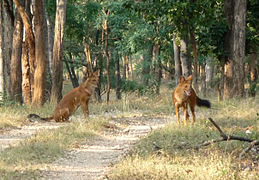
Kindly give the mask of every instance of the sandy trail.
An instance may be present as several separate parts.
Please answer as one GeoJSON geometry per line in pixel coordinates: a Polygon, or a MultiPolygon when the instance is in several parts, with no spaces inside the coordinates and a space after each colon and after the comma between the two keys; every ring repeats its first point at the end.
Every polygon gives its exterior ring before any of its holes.
{"type": "MultiPolygon", "coordinates": [[[[121,159],[127,152],[139,139],[144,137],[151,131],[156,128],[163,127],[165,123],[173,120],[167,116],[149,116],[137,115],[139,116],[132,115],[132,116],[120,118],[110,118],[111,127],[109,128],[93,140],[83,145],[77,145],[72,149],[66,153],[64,157],[50,164],[47,164],[39,169],[42,171],[40,179],[54,179],[71,180],[106,179],[106,175],[111,168],[112,165],[121,160],[121,159]]],[[[44,122],[40,122],[38,123],[32,123],[19,128],[1,132],[0,135],[0,152],[9,147],[13,147],[20,144],[19,143],[23,140],[35,135],[42,130],[49,129],[59,128],[68,124],[66,123],[44,122]]]]}
{"type": "Polygon", "coordinates": [[[163,126],[167,120],[164,118],[150,119],[150,117],[134,117],[132,118],[128,118],[123,120],[123,124],[116,122],[111,122],[118,128],[106,131],[93,141],[84,145],[75,148],[66,154],[64,158],[60,159],[53,163],[48,165],[44,171],[43,175],[43,179],[57,179],[70,180],[75,179],[79,180],[92,179],[106,179],[106,175],[110,169],[113,164],[121,160],[121,159],[125,154],[139,139],[144,137],[152,130],[163,126]]]}

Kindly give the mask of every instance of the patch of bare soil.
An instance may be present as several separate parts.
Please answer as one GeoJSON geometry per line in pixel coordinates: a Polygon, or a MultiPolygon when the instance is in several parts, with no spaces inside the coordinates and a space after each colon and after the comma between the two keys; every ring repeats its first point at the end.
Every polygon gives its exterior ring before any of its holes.
{"type": "Polygon", "coordinates": [[[93,141],[89,143],[76,147],[67,153],[64,158],[58,160],[51,164],[46,165],[45,169],[43,171],[43,175],[42,179],[57,179],[70,180],[75,179],[79,180],[84,179],[106,179],[105,176],[113,164],[121,160],[121,159],[127,152],[139,139],[144,137],[152,130],[163,126],[168,120],[166,117],[161,117],[153,118],[145,116],[141,116],[137,117],[127,117],[119,119],[114,119],[110,122],[115,125],[112,126],[106,131],[93,141]]]}

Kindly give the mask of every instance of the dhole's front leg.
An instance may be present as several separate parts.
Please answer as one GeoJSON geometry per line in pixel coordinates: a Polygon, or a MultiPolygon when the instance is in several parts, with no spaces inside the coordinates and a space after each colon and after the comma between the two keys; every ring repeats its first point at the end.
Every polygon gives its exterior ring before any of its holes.
{"type": "Polygon", "coordinates": [[[187,123],[187,121],[189,117],[187,106],[187,104],[185,103],[183,104],[184,118],[184,125],[188,124],[187,123]]]}
{"type": "Polygon", "coordinates": [[[175,106],[176,111],[177,123],[179,125],[180,125],[179,114],[179,107],[177,106],[175,106]]]}
{"type": "Polygon", "coordinates": [[[81,104],[81,107],[85,117],[86,119],[89,115],[88,102],[87,100],[87,102],[83,102],[79,103],[81,104]]]}

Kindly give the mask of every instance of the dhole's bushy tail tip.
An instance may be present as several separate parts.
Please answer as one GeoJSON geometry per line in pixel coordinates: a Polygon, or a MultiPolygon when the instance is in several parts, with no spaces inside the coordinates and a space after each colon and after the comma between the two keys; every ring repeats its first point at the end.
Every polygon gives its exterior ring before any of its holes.
{"type": "Polygon", "coordinates": [[[29,114],[27,117],[28,120],[32,122],[36,119],[42,120],[45,121],[49,121],[54,118],[52,117],[43,118],[36,114],[29,114]]]}
{"type": "Polygon", "coordinates": [[[197,96],[196,103],[199,107],[200,106],[205,106],[203,107],[211,108],[211,104],[210,101],[201,99],[198,97],[197,96]]]}

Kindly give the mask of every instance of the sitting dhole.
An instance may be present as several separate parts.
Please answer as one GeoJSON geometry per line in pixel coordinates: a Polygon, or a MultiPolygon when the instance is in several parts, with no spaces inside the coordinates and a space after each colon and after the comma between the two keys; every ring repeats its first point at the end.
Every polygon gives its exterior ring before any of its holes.
{"type": "Polygon", "coordinates": [[[182,107],[183,107],[184,115],[184,124],[186,124],[189,117],[188,110],[188,104],[189,104],[191,111],[193,119],[193,124],[195,121],[195,105],[202,106],[206,106],[204,107],[210,108],[211,106],[210,102],[207,100],[203,100],[198,97],[193,89],[191,85],[192,75],[190,75],[187,79],[183,78],[185,77],[183,76],[180,77],[180,81],[178,85],[174,91],[173,92],[173,97],[172,95],[174,105],[176,110],[177,122],[179,124],[180,124],[179,113],[179,108],[182,107]]]}
{"type": "Polygon", "coordinates": [[[80,105],[86,118],[89,114],[88,105],[90,98],[94,91],[97,86],[99,78],[99,71],[96,71],[92,76],[88,77],[86,81],[84,82],[79,86],[75,88],[63,97],[56,107],[54,113],[52,117],[42,118],[39,116],[35,114],[30,114],[26,117],[29,119],[33,118],[37,118],[42,120],[49,121],[53,119],[57,122],[61,122],[68,121],[69,117],[73,114],[80,105]]]}

